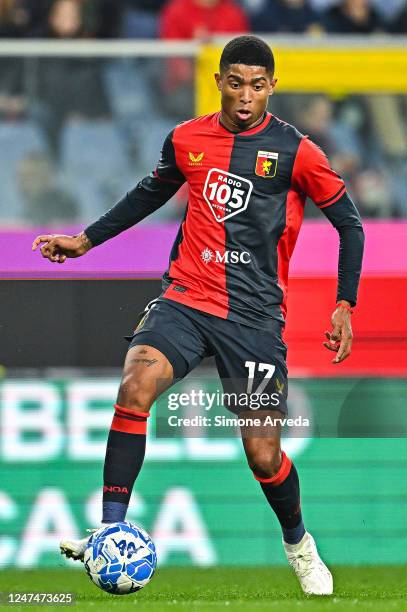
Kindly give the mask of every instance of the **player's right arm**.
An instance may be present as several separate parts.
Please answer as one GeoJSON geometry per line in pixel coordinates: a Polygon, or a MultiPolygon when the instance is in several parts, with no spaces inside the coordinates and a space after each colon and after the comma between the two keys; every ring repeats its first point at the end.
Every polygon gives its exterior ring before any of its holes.
{"type": "Polygon", "coordinates": [[[33,241],[32,249],[36,250],[41,243],[41,255],[53,262],[62,263],[68,258],[80,257],[92,248],[99,245],[134,225],[164,205],[178,190],[185,181],[184,177],[177,167],[174,146],[172,141],[173,131],[167,136],[162,149],[160,159],[155,170],[148,176],[143,179],[114,206],[77,236],[54,235],[48,234],[39,236],[33,241]]]}

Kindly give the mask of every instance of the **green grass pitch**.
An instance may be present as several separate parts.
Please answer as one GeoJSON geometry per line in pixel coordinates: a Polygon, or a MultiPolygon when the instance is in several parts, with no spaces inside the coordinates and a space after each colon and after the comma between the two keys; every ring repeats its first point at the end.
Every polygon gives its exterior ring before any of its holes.
{"type": "Polygon", "coordinates": [[[126,596],[113,596],[105,594],[92,584],[84,572],[68,569],[20,571],[10,570],[0,571],[0,591],[27,592],[75,592],[76,602],[75,606],[4,606],[4,609],[79,610],[135,609],[158,612],[174,610],[203,612],[220,610],[253,612],[267,610],[289,611],[294,610],[307,610],[311,611],[328,610],[346,611],[353,610],[379,611],[407,610],[407,592],[406,567],[373,566],[369,567],[334,567],[335,593],[332,597],[307,597],[302,594],[296,579],[289,568],[259,567],[228,567],[204,569],[192,568],[160,568],[150,584],[138,593],[126,596]]]}

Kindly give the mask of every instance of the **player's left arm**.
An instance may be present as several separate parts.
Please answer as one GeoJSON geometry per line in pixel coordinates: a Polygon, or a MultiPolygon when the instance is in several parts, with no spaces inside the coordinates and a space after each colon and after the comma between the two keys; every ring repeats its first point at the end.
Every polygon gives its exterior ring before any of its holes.
{"type": "Polygon", "coordinates": [[[299,147],[293,171],[293,184],[313,200],[337,230],[340,238],[338,270],[337,304],[331,318],[332,330],[325,332],[326,340],[323,344],[329,350],[336,352],[333,364],[339,363],[348,357],[351,352],[353,337],[351,323],[352,308],[356,306],[358,289],[361,272],[364,244],[364,234],[361,219],[358,210],[346,191],[346,187],[341,177],[333,171],[326,156],[320,148],[307,138],[303,138],[299,147]]]}

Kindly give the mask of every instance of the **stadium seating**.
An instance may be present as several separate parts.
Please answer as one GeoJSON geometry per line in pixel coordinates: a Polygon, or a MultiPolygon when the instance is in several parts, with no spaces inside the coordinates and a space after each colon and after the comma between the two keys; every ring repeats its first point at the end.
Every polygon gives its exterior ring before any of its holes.
{"type": "Polygon", "coordinates": [[[38,127],[32,121],[21,121],[17,122],[0,122],[0,180],[2,196],[0,199],[0,218],[3,222],[11,221],[15,222],[19,217],[22,211],[20,195],[18,189],[17,174],[19,163],[28,155],[35,152],[46,152],[46,146],[45,141],[38,127]]]}
{"type": "Polygon", "coordinates": [[[76,195],[80,201],[84,218],[91,218],[106,211],[123,192],[131,186],[132,181],[124,144],[117,127],[112,121],[82,121],[80,122],[68,122],[62,131],[61,140],[61,163],[64,174],[69,181],[76,195]]]}
{"type": "Polygon", "coordinates": [[[110,102],[114,115],[120,119],[148,114],[153,106],[153,101],[149,89],[146,76],[146,64],[152,60],[139,58],[140,59],[129,58],[127,59],[112,60],[105,68],[104,72],[105,82],[110,102]]]}

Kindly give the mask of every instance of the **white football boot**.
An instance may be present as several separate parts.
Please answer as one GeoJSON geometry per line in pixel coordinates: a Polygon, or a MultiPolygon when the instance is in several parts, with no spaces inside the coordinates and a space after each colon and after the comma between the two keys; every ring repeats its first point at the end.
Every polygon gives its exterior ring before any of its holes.
{"type": "Polygon", "coordinates": [[[303,591],[309,595],[331,595],[333,592],[333,579],[330,572],[319,556],[314,539],[307,531],[301,541],[297,544],[288,544],[283,541],[285,552],[289,563],[292,567],[298,578],[303,591]]]}
{"type": "Polygon", "coordinates": [[[78,560],[83,562],[84,558],[84,554],[89,540],[92,534],[98,530],[96,529],[86,529],[91,534],[84,538],[76,540],[62,540],[60,543],[60,548],[61,554],[66,556],[66,557],[74,560],[78,560]]]}

